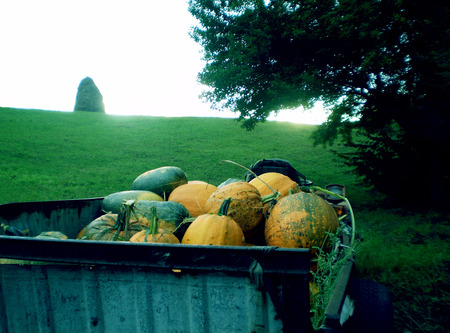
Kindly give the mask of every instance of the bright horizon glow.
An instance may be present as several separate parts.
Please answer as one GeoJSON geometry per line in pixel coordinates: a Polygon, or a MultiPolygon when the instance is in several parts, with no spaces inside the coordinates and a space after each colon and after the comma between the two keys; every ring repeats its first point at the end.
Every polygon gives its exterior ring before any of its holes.
{"type": "MultiPolygon", "coordinates": [[[[117,1],[113,0],[41,0],[17,0],[0,2],[0,28],[4,33],[0,35],[0,106],[7,107],[67,111],[73,111],[78,85],[84,77],[91,77],[102,94],[106,113],[110,114],[179,117],[216,117],[237,118],[237,113],[213,111],[208,104],[198,98],[204,88],[195,79],[204,66],[201,56],[201,48],[188,35],[190,28],[197,23],[187,10],[187,0],[149,2],[144,0],[117,1]]],[[[277,116],[271,115],[268,120],[286,121],[309,124],[319,124],[326,120],[326,114],[319,105],[311,111],[287,110],[280,111],[277,116]]]]}

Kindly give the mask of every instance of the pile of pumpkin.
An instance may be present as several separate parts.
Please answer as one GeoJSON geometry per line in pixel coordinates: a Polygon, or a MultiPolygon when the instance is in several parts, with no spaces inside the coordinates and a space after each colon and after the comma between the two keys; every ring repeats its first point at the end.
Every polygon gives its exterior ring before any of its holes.
{"type": "Polygon", "coordinates": [[[236,246],[263,245],[294,248],[310,248],[313,252],[316,247],[322,247],[326,241],[328,233],[334,233],[339,226],[338,217],[333,207],[317,194],[301,191],[299,185],[288,177],[278,173],[265,173],[248,182],[242,181],[225,182],[217,187],[204,181],[188,181],[185,171],[173,166],[165,166],[142,173],[133,182],[130,190],[110,194],[102,200],[102,208],[105,214],[91,222],[80,232],[77,238],[83,240],[96,240],[207,245],[221,245],[236,246]]]}

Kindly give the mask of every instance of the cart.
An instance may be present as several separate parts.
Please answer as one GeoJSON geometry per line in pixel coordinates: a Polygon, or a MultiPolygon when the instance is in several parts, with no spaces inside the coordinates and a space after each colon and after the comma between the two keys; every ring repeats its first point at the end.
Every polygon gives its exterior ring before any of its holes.
{"type": "MultiPolygon", "coordinates": [[[[141,243],[76,240],[77,233],[91,221],[103,214],[101,207],[102,198],[14,203],[0,205],[0,222],[29,233],[26,237],[0,234],[0,257],[8,260],[0,266],[0,332],[203,332],[312,332],[309,297],[310,254],[308,249],[290,249],[265,246],[239,247],[150,244],[141,243]],[[58,229],[70,238],[65,240],[35,238],[40,232],[58,229]]],[[[391,326],[392,307],[387,289],[371,281],[352,280],[353,260],[348,260],[339,276],[330,301],[326,309],[326,322],[319,332],[381,332],[388,333],[391,326]],[[367,329],[360,331],[361,324],[367,329]]]]}

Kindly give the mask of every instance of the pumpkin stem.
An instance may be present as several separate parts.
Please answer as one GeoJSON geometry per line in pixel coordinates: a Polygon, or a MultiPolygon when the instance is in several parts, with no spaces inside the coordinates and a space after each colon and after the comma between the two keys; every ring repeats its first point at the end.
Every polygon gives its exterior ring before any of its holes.
{"type": "Polygon", "coordinates": [[[261,197],[261,198],[263,205],[271,201],[276,200],[281,196],[281,193],[279,192],[276,192],[269,194],[261,197]]]}
{"type": "Polygon", "coordinates": [[[144,242],[149,242],[148,238],[151,234],[153,236],[159,233],[159,220],[157,217],[157,211],[156,207],[150,207],[149,211],[150,217],[150,224],[149,228],[145,228],[145,233],[144,242]]]}
{"type": "Polygon", "coordinates": [[[122,205],[119,212],[116,224],[115,223],[114,228],[119,232],[124,230],[126,236],[128,233],[128,227],[131,216],[132,211],[134,208],[135,200],[126,200],[122,205]]]}
{"type": "Polygon", "coordinates": [[[230,205],[232,199],[231,197],[227,197],[222,203],[217,214],[217,215],[222,216],[223,216],[227,215],[228,209],[230,205]]]}
{"type": "Polygon", "coordinates": [[[356,230],[356,225],[353,210],[350,203],[347,198],[341,195],[322,188],[318,186],[311,186],[310,188],[314,190],[320,191],[326,194],[337,197],[345,201],[349,209],[350,214],[351,218],[352,228],[352,232],[350,245],[352,246],[355,240],[356,230]]]}
{"type": "Polygon", "coordinates": [[[158,233],[159,227],[159,221],[157,217],[157,212],[156,207],[151,207],[150,210],[150,234],[154,235],[158,233]]]}
{"type": "Polygon", "coordinates": [[[242,168],[248,171],[249,172],[258,179],[266,185],[273,193],[277,193],[274,189],[263,180],[251,170],[250,169],[235,162],[230,160],[223,160],[220,162],[225,162],[233,164],[242,168]]]}
{"type": "Polygon", "coordinates": [[[174,233],[174,234],[180,230],[187,227],[186,226],[188,223],[189,225],[198,217],[186,217],[188,218],[184,218],[182,222],[178,225],[172,233],[174,233]]]}
{"type": "Polygon", "coordinates": [[[173,234],[179,239],[182,239],[183,236],[189,226],[194,222],[197,217],[187,217],[189,218],[184,218],[182,222],[178,225],[172,233],[173,234]]]}

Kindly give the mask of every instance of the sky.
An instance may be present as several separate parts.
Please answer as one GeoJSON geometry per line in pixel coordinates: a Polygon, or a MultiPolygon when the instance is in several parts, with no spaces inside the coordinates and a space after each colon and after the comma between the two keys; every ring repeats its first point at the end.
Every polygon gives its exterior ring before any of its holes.
{"type": "MultiPolygon", "coordinates": [[[[160,116],[237,117],[235,113],[213,111],[209,104],[199,98],[200,93],[207,88],[197,83],[197,76],[204,66],[200,46],[189,37],[189,30],[197,23],[188,11],[187,0],[156,1],[140,0],[1,0],[0,5],[0,106],[6,107],[69,111],[73,111],[78,85],[85,76],[92,78],[102,94],[106,113],[115,114],[160,116]]],[[[312,111],[292,110],[281,111],[276,117],[272,116],[268,120],[290,121],[299,123],[316,124],[322,123],[326,118],[325,112],[319,106],[312,111]]]]}

